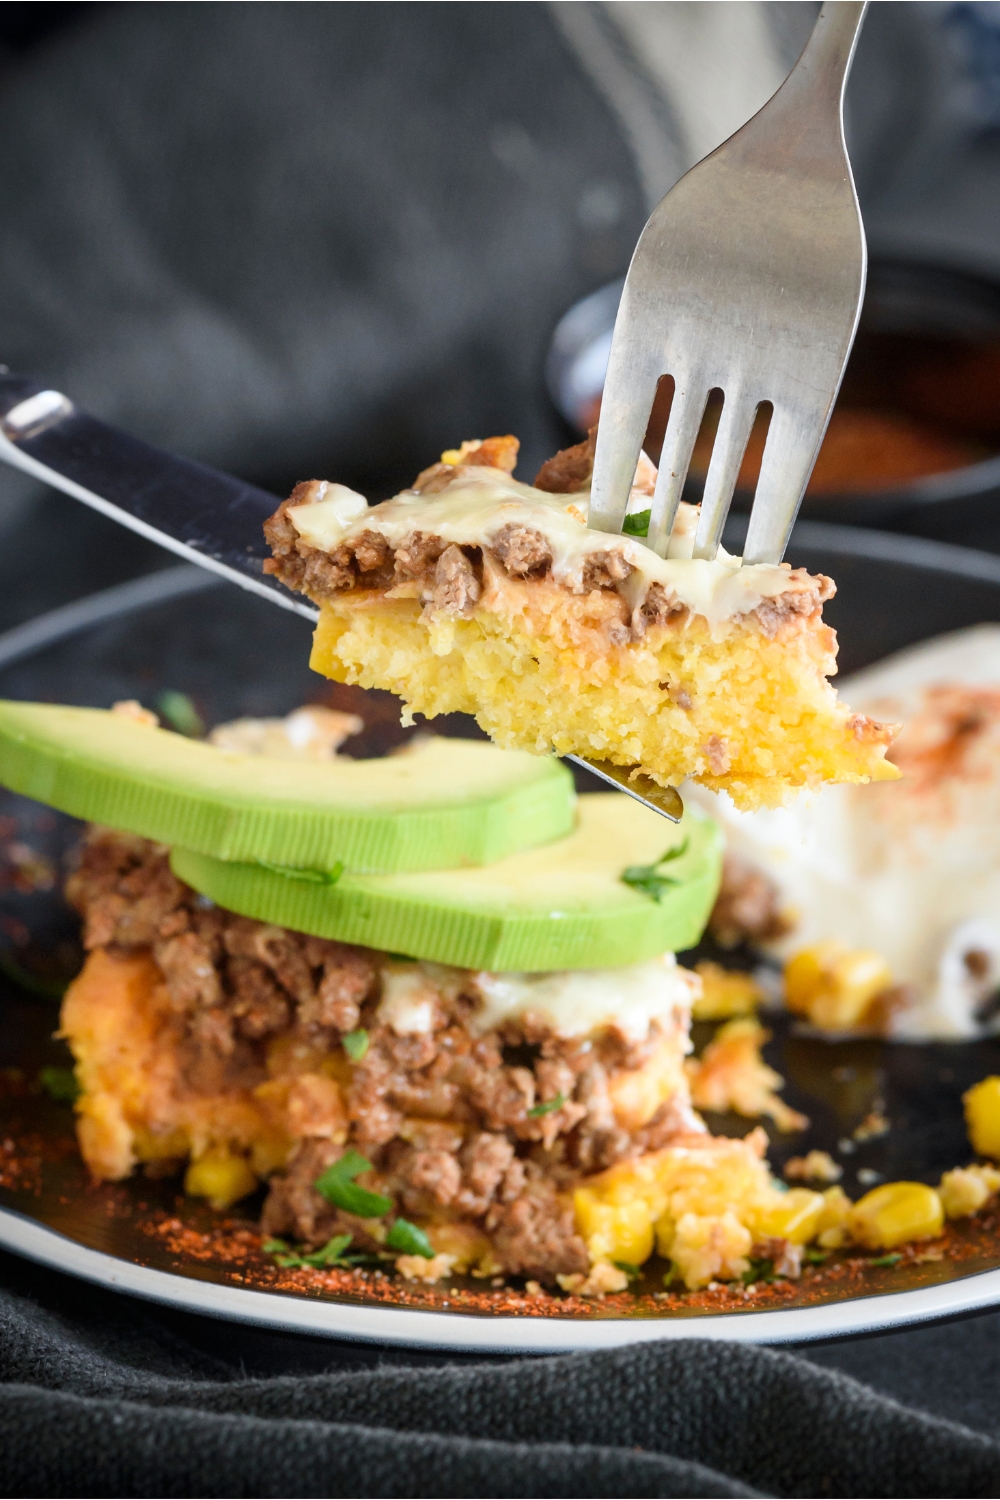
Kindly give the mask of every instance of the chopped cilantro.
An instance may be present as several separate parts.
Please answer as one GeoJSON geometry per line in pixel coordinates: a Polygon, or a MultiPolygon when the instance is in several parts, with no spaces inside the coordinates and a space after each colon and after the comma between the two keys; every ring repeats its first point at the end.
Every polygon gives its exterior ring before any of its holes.
{"type": "Polygon", "coordinates": [[[157,699],[157,712],[170,728],[184,736],[192,738],[203,738],[205,734],[205,725],[192,700],[187,694],[172,690],[166,690],[157,699]]]}
{"type": "Polygon", "coordinates": [[[359,1175],[371,1169],[372,1163],[352,1148],[334,1163],[315,1181],[314,1186],[326,1200],[345,1211],[356,1215],[361,1218],[381,1218],[391,1210],[393,1204],[390,1198],[357,1185],[354,1180],[359,1175]]]}
{"type": "Polygon", "coordinates": [[[751,1259],[748,1268],[743,1274],[741,1279],[744,1285],[749,1285],[761,1282],[772,1282],[775,1278],[773,1260],[769,1259],[751,1259]]]}
{"type": "Polygon", "coordinates": [[[632,1263],[622,1260],[614,1260],[613,1263],[616,1268],[624,1272],[630,1283],[640,1279],[642,1274],[640,1267],[632,1263]]]}
{"type": "Polygon", "coordinates": [[[625,516],[621,529],[623,534],[642,537],[647,537],[651,516],[651,509],[625,516]]]}
{"type": "Polygon", "coordinates": [[[291,1250],[285,1241],[276,1238],[265,1241],[261,1247],[264,1252],[273,1255],[280,1268],[300,1268],[305,1267],[321,1269],[339,1266],[347,1267],[366,1257],[346,1257],[344,1253],[352,1241],[352,1234],[346,1233],[331,1238],[326,1244],[315,1252],[304,1254],[291,1250]]]}
{"type": "Polygon", "coordinates": [[[39,1070],[38,1081],[44,1091],[54,1100],[59,1103],[72,1104],[79,1098],[81,1091],[74,1069],[57,1066],[45,1066],[39,1070]]]}
{"type": "Polygon", "coordinates": [[[399,1217],[392,1226],[385,1241],[387,1248],[402,1253],[421,1256],[427,1259],[433,1259],[436,1253],[426,1233],[417,1226],[399,1217]]]}
{"type": "Polygon", "coordinates": [[[342,1044],[345,1051],[352,1062],[360,1062],[365,1056],[368,1050],[369,1040],[367,1031],[363,1028],[358,1028],[342,1037],[342,1044]]]}
{"type": "Polygon", "coordinates": [[[869,1260],[868,1264],[873,1267],[890,1267],[895,1265],[903,1259],[902,1253],[894,1252],[869,1260]]]}
{"type": "Polygon", "coordinates": [[[803,1252],[803,1259],[806,1263],[815,1264],[820,1264],[825,1262],[829,1257],[830,1252],[812,1247],[808,1247],[803,1252]]]}
{"type": "Polygon", "coordinates": [[[309,868],[285,866],[260,859],[255,862],[266,870],[293,880],[328,886],[336,884],[344,872],[344,864],[339,861],[329,870],[321,870],[309,868]]]}
{"type": "Polygon", "coordinates": [[[561,1091],[552,1099],[536,1105],[527,1111],[527,1117],[532,1118],[538,1118],[553,1113],[562,1107],[566,1102],[566,1096],[561,1091]]]}
{"type": "Polygon", "coordinates": [[[683,1281],[683,1275],[680,1267],[676,1262],[671,1261],[668,1269],[663,1278],[664,1287],[668,1289],[678,1281],[683,1281]]]}
{"type": "Polygon", "coordinates": [[[677,879],[661,872],[661,867],[683,856],[688,849],[688,840],[684,839],[682,843],[670,849],[655,863],[648,865],[634,865],[626,867],[620,877],[621,881],[642,892],[658,903],[662,900],[662,896],[667,888],[680,883],[677,879]]]}

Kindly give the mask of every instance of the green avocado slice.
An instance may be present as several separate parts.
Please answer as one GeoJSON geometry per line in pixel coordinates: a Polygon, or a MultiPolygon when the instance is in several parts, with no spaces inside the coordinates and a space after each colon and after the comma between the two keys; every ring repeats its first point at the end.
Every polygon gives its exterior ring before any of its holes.
{"type": "Polygon", "coordinates": [[[696,808],[690,807],[677,827],[620,793],[588,794],[579,799],[577,827],[569,836],[531,851],[521,851],[485,868],[383,876],[344,874],[334,885],[248,864],[228,863],[176,847],[170,857],[174,874],[225,909],[300,931],[457,966],[498,971],[532,971],[618,967],[693,946],[701,936],[719,886],[723,842],[718,827],[696,808]],[[660,900],[620,878],[627,868],[654,865],[677,884],[657,883],[660,900]],[[661,865],[666,848],[684,851],[661,865]]]}
{"type": "Polygon", "coordinates": [[[574,791],[570,773],[555,759],[502,749],[484,742],[437,738],[418,741],[405,753],[378,760],[285,760],[228,751],[103,710],[0,700],[0,784],[62,811],[225,860],[251,860],[316,870],[331,870],[339,864],[366,872],[392,873],[481,865],[566,834],[573,826],[574,791]]]}

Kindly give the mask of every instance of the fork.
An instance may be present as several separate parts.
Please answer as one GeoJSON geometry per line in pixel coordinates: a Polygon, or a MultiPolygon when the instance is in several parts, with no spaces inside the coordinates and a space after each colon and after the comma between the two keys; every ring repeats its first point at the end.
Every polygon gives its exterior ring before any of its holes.
{"type": "Polygon", "coordinates": [[[825,432],[857,328],[866,276],[865,238],[844,137],[842,97],[867,3],[826,0],[798,63],[772,98],[744,127],[680,179],[651,214],[634,252],[617,316],[599,423],[588,524],[605,532],[620,532],[658,381],[665,374],[674,378],[674,391],[651,509],[647,545],[664,557],[709,393],[721,391],[723,399],[694,542],[694,558],[715,558],[752,427],[763,403],[773,408],[743,554],[743,563],[780,562],[825,432]]]}

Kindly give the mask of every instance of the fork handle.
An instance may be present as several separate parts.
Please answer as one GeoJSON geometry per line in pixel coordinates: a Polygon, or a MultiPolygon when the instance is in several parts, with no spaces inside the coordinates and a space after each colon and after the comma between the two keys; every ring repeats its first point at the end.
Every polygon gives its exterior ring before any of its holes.
{"type": "Polygon", "coordinates": [[[819,145],[828,126],[828,118],[816,107],[818,102],[833,110],[841,122],[845,87],[861,26],[868,7],[868,0],[825,0],[808,41],[797,63],[778,92],[766,106],[771,120],[783,106],[803,115],[804,124],[810,115],[814,123],[811,129],[807,123],[802,146],[819,145]]]}

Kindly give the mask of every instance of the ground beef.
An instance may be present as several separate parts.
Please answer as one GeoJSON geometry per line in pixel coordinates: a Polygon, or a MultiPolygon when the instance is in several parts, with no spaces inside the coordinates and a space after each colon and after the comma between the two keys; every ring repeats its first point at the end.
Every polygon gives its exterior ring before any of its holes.
{"type": "Polygon", "coordinates": [[[654,581],[650,586],[643,600],[635,606],[632,614],[631,623],[633,638],[641,640],[650,628],[662,626],[678,616],[686,613],[686,607],[667,591],[663,584],[654,581]]]}
{"type": "Polygon", "coordinates": [[[366,574],[382,570],[390,559],[391,548],[387,539],[382,533],[366,528],[352,543],[355,562],[360,573],[366,574]]]}
{"type": "MultiPolygon", "coordinates": [[[[272,1179],[271,1188],[262,1213],[261,1226],[263,1235],[290,1236],[315,1246],[323,1244],[336,1234],[349,1233],[352,1237],[352,1250],[377,1251],[381,1244],[370,1233],[366,1222],[332,1205],[315,1189],[314,1182],[325,1170],[343,1155],[345,1148],[328,1140],[314,1138],[302,1141],[296,1149],[285,1171],[272,1179]]],[[[381,1184],[372,1182],[367,1173],[360,1180],[361,1185],[380,1189],[381,1184]]]]}
{"type": "Polygon", "coordinates": [[[596,426],[589,431],[587,439],[581,443],[559,452],[544,463],[534,480],[534,487],[549,493],[572,493],[587,488],[592,477],[597,431],[596,426]]]}
{"type": "Polygon", "coordinates": [[[330,555],[304,543],[287,512],[294,507],[313,503],[322,498],[327,485],[321,481],[313,480],[300,483],[264,524],[264,534],[273,555],[264,561],[263,571],[276,577],[289,588],[303,592],[317,601],[353,586],[356,580],[352,550],[341,547],[330,555]]]}
{"type": "Polygon", "coordinates": [[[455,545],[449,545],[436,562],[431,608],[435,611],[443,611],[456,614],[470,614],[480,596],[481,586],[472,562],[463,550],[455,545]]]}
{"type": "Polygon", "coordinates": [[[836,592],[836,587],[832,580],[824,575],[810,575],[801,569],[793,571],[790,575],[796,586],[776,596],[764,599],[754,611],[762,632],[769,638],[773,638],[789,619],[813,616],[836,592]]]}
{"type": "Polygon", "coordinates": [[[67,894],[84,918],[84,947],[149,948],[164,977],[170,999],[199,1049],[232,1056],[237,1038],[256,1040],[282,1031],[293,1024],[309,1038],[331,1041],[331,1034],[352,1030],[357,1024],[361,1005],[377,983],[377,956],[370,951],[307,936],[214,908],[171,874],[166,849],[141,838],[97,828],[91,830],[83,846],[80,864],[67,886],[67,894]]]}
{"type": "Polygon", "coordinates": [[[556,1274],[586,1271],[590,1263],[585,1244],[576,1232],[572,1206],[559,1198],[554,1184],[529,1163],[525,1187],[510,1200],[495,1203],[486,1216],[486,1227],[499,1260],[510,1273],[548,1280],[556,1274]]]}
{"type": "Polygon", "coordinates": [[[285,1037],[309,1059],[321,1055],[346,1066],[340,1038],[361,1027],[367,1034],[367,1049],[342,1086],[313,1060],[288,1078],[287,1119],[297,1145],[286,1169],[272,1178],[263,1220],[264,1231],[319,1245],[336,1233],[352,1233],[356,1248],[376,1248],[368,1227],[333,1207],[315,1190],[315,1180],[348,1144],[374,1163],[370,1184],[419,1220],[445,1211],[492,1233],[497,1260],[509,1272],[544,1278],[586,1268],[586,1257],[561,1194],[583,1176],[662,1145],[671,1135],[693,1128],[689,1110],[664,1108],[642,1129],[629,1132],[616,1124],[609,1087],[620,1072],[641,1067],[662,1040],[659,1026],[638,1042],[609,1029],[591,1038],[559,1038],[537,1019],[507,1025],[502,1032],[475,1036],[468,1023],[478,1001],[473,979],[438,994],[431,1031],[398,1035],[379,1017],[381,954],[241,917],[207,903],[170,873],[166,849],[138,838],[95,828],[88,836],[69,891],[84,917],[86,945],[152,952],[175,1010],[186,1085],[197,1095],[256,1086],[270,1076],[268,1048],[285,1037]],[[532,1109],[561,1099],[558,1107],[538,1116],[532,1109]]]}
{"type": "Polygon", "coordinates": [[[417,530],[395,550],[395,574],[397,581],[420,580],[433,576],[438,560],[447,548],[447,544],[438,536],[417,530]]]}
{"type": "Polygon", "coordinates": [[[509,574],[516,577],[538,574],[549,568],[552,562],[552,553],[544,536],[534,529],[515,523],[508,523],[497,532],[492,541],[491,548],[509,574]]]}
{"type": "Polygon", "coordinates": [[[621,549],[608,549],[589,554],[584,561],[581,578],[582,589],[588,592],[594,589],[614,589],[635,571],[634,567],[625,557],[621,549]]]}
{"type": "Polygon", "coordinates": [[[776,939],[789,930],[789,923],[781,914],[778,889],[766,874],[735,855],[727,854],[724,859],[722,881],[709,924],[712,935],[724,947],[734,947],[743,942],[753,943],[776,939]]]}

